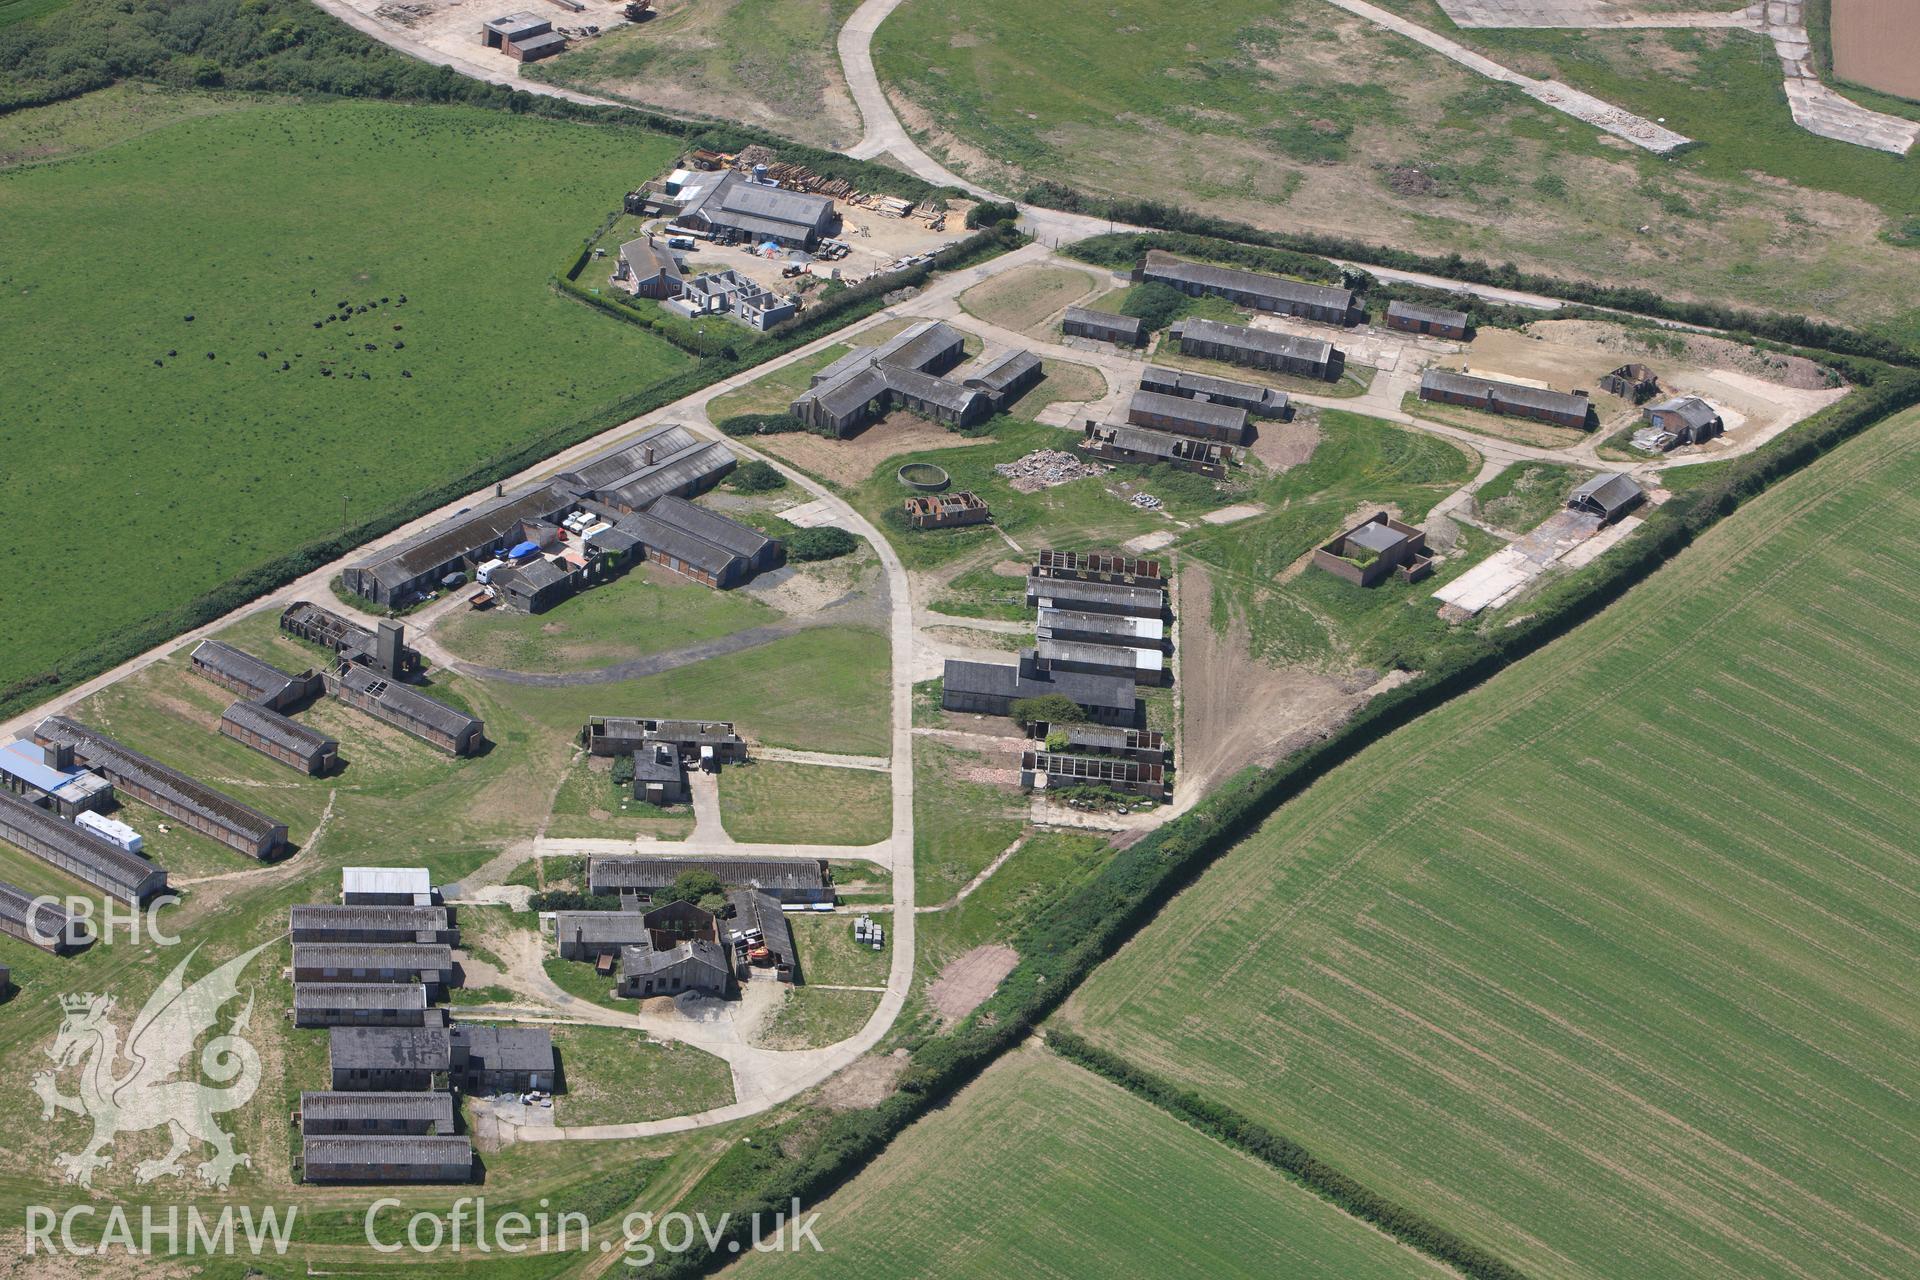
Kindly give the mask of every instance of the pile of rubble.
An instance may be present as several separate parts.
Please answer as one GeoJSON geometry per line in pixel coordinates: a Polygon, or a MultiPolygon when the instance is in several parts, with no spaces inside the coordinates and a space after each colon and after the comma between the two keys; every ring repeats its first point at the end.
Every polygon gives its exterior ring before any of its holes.
{"type": "Polygon", "coordinates": [[[1151,511],[1157,511],[1162,509],[1164,505],[1162,501],[1153,495],[1145,493],[1137,493],[1130,499],[1132,505],[1142,510],[1151,511]]]}
{"type": "Polygon", "coordinates": [[[1011,462],[996,465],[994,469],[998,475],[1010,481],[1015,490],[1028,493],[1063,484],[1078,479],[1106,474],[1112,469],[1105,465],[1085,462],[1071,453],[1059,450],[1042,449],[1011,462]]]}

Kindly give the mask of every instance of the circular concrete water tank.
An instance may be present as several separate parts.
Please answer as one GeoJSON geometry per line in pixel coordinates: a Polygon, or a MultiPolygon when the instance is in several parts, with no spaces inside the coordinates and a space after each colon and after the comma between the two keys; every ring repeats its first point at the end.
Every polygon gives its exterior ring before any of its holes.
{"type": "Polygon", "coordinates": [[[951,483],[949,474],[939,466],[924,462],[915,462],[901,466],[896,474],[901,482],[911,488],[924,492],[937,492],[946,489],[951,483]]]}

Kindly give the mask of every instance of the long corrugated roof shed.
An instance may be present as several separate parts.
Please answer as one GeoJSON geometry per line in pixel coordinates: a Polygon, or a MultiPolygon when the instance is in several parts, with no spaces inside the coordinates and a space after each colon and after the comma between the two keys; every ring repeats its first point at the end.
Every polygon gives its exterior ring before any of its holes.
{"type": "Polygon", "coordinates": [[[338,747],[338,741],[284,715],[249,701],[235,701],[223,711],[222,719],[287,750],[304,753],[321,752],[338,747]]]}
{"type": "Polygon", "coordinates": [[[796,398],[796,402],[811,400],[820,404],[831,418],[838,419],[891,391],[888,373],[877,365],[857,367],[843,372],[833,380],[818,384],[796,398]]]}
{"type": "Polygon", "coordinates": [[[424,1011],[429,1005],[425,985],[418,983],[296,983],[294,994],[294,1009],[299,1010],[367,1010],[424,1011]]]}
{"type": "Polygon", "coordinates": [[[336,677],[341,684],[354,691],[371,695],[384,707],[403,718],[456,738],[478,723],[474,718],[407,685],[389,679],[377,670],[350,664],[336,677]],[[374,687],[382,684],[386,687],[377,694],[373,694],[374,687]]]}
{"type": "Polygon", "coordinates": [[[650,510],[636,513],[622,521],[622,526],[632,533],[652,552],[659,551],[717,579],[723,576],[739,557],[737,553],[708,541],[673,521],[650,510]]]}
{"type": "Polygon", "coordinates": [[[1465,312],[1395,299],[1388,304],[1387,313],[1388,318],[1402,318],[1419,322],[1465,329],[1469,319],[1465,312]]]}
{"type": "Polygon", "coordinates": [[[1038,635],[1034,651],[1039,658],[1054,662],[1068,662],[1115,667],[1135,671],[1159,672],[1164,670],[1164,656],[1161,649],[1073,640],[1057,640],[1045,635],[1038,635]]]}
{"type": "Polygon", "coordinates": [[[329,1029],[329,1060],[331,1068],[447,1071],[451,1061],[451,1036],[448,1027],[334,1027],[329,1029]]]}
{"type": "Polygon", "coordinates": [[[386,587],[394,588],[496,541],[529,519],[547,519],[570,506],[574,496],[555,485],[538,483],[481,504],[465,514],[457,515],[354,564],[352,568],[372,575],[386,587]]]}
{"type": "Polygon", "coordinates": [[[422,971],[445,972],[452,968],[451,948],[444,944],[381,943],[298,943],[293,946],[293,962],[296,970],[316,968],[353,969],[389,968],[402,971],[422,971]]]}
{"type": "Polygon", "coordinates": [[[306,1169],[364,1169],[370,1177],[388,1168],[411,1166],[433,1169],[471,1165],[473,1157],[470,1139],[466,1136],[410,1135],[313,1135],[302,1140],[302,1164],[306,1169]]]}
{"type": "Polygon", "coordinates": [[[16,835],[41,841],[75,863],[69,872],[119,897],[134,899],[165,888],[166,870],[17,797],[12,791],[0,789],[0,839],[17,844],[16,835]]]}
{"type": "Polygon", "coordinates": [[[198,644],[191,655],[191,664],[201,666],[243,686],[257,696],[278,694],[294,681],[292,676],[260,658],[217,640],[207,639],[198,644]]]}
{"type": "Polygon", "coordinates": [[[1076,600],[1126,605],[1159,614],[1164,612],[1166,594],[1163,589],[1053,577],[1028,576],[1027,591],[1038,600],[1054,602],[1044,607],[1073,608],[1071,602],[1076,600]]]}
{"type": "Polygon", "coordinates": [[[1217,428],[1244,435],[1247,422],[1247,410],[1238,407],[1205,400],[1191,399],[1142,389],[1135,392],[1129,402],[1128,412],[1167,417],[1217,428]]]}
{"type": "Polygon", "coordinates": [[[631,440],[606,449],[560,475],[557,479],[568,488],[584,492],[619,484],[636,474],[694,448],[701,443],[685,426],[663,422],[631,440]],[[654,461],[648,464],[646,457],[649,448],[653,451],[654,461]]]}
{"type": "Polygon", "coordinates": [[[1317,364],[1330,362],[1334,349],[1332,343],[1326,340],[1226,323],[1200,317],[1186,317],[1171,326],[1170,334],[1176,341],[1190,336],[1198,340],[1222,344],[1317,364]]]}
{"type": "Polygon", "coordinates": [[[1289,400],[1287,393],[1273,388],[1191,371],[1173,369],[1148,364],[1141,370],[1141,389],[1185,397],[1205,396],[1211,399],[1251,405],[1251,411],[1267,416],[1276,416],[1284,412],[1289,400]]]}
{"type": "Polygon", "coordinates": [[[0,918],[17,927],[18,935],[33,943],[35,934],[48,941],[34,944],[50,947],[58,940],[64,940],[72,920],[67,911],[50,902],[36,902],[42,895],[0,880],[0,918]]]}
{"type": "Polygon", "coordinates": [[[461,1024],[451,1029],[453,1047],[465,1050],[481,1069],[492,1071],[535,1071],[551,1076],[556,1063],[550,1030],[542,1027],[519,1027],[484,1024],[461,1024]]]}
{"type": "Polygon", "coordinates": [[[645,508],[663,496],[683,491],[697,492],[710,486],[738,465],[738,457],[721,441],[707,441],[652,468],[637,473],[620,484],[599,491],[607,501],[637,510],[645,508]]]}
{"type": "Polygon", "coordinates": [[[1353,292],[1345,288],[1314,284],[1244,270],[1188,261],[1158,250],[1152,250],[1147,253],[1144,271],[1145,278],[1188,282],[1205,289],[1238,292],[1299,304],[1347,312],[1352,306],[1353,292]]]}
{"type": "Polygon", "coordinates": [[[662,497],[650,507],[648,514],[677,526],[712,544],[741,556],[751,558],[762,553],[773,540],[750,526],[689,502],[681,497],[662,497]]]}
{"type": "Polygon", "coordinates": [[[872,358],[881,363],[923,371],[930,365],[964,343],[963,335],[943,321],[931,320],[913,325],[872,349],[872,358]]]}
{"type": "Polygon", "coordinates": [[[450,928],[448,907],[433,905],[375,905],[326,903],[293,905],[289,913],[290,929],[294,931],[330,929],[339,930],[381,930],[399,932],[442,932],[450,928]]]}
{"type": "Polygon", "coordinates": [[[450,1134],[453,1128],[452,1094],[446,1092],[430,1091],[375,1091],[357,1092],[307,1091],[300,1094],[300,1110],[303,1126],[348,1124],[361,1121],[422,1124],[435,1133],[450,1134]]]}
{"type": "Polygon", "coordinates": [[[64,716],[51,716],[39,723],[34,736],[72,746],[77,756],[115,780],[126,778],[254,844],[269,844],[284,837],[285,828],[264,813],[64,716]]]}
{"type": "Polygon", "coordinates": [[[563,946],[569,943],[633,945],[649,942],[650,935],[640,912],[617,911],[559,911],[555,913],[555,939],[563,946]]]}
{"type": "Polygon", "coordinates": [[[971,412],[986,393],[949,379],[900,366],[882,365],[878,367],[884,375],[888,388],[897,394],[909,396],[944,408],[959,415],[971,412]]]}
{"type": "Polygon", "coordinates": [[[949,659],[944,668],[944,687],[955,692],[1016,699],[1034,698],[1050,694],[1062,694],[1081,706],[1132,712],[1138,697],[1131,679],[1124,676],[1071,672],[1055,672],[1029,676],[1022,665],[1001,664],[949,659]]]}
{"type": "Polygon", "coordinates": [[[1112,312],[1077,306],[1069,306],[1064,313],[1064,322],[1084,324],[1129,333],[1137,342],[1144,334],[1144,322],[1139,318],[1112,312]]]}
{"type": "Polygon", "coordinates": [[[1037,611],[1037,627],[1043,629],[1100,634],[1147,644],[1164,643],[1166,624],[1159,618],[1089,612],[1045,607],[1037,611]]]}
{"type": "Polygon", "coordinates": [[[1041,359],[1028,349],[1016,349],[1000,356],[964,379],[965,383],[977,386],[991,394],[998,394],[1019,381],[1041,365],[1041,359]]]}
{"type": "Polygon", "coordinates": [[[1484,400],[1491,396],[1507,404],[1523,406],[1568,416],[1584,416],[1591,406],[1587,398],[1570,393],[1513,383],[1482,376],[1429,367],[1422,376],[1421,389],[1484,400]]]}

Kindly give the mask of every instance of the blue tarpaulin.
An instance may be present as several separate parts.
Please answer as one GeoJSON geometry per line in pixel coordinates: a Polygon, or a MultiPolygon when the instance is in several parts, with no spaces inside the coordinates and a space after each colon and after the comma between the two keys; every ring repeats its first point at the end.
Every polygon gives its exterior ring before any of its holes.
{"type": "Polygon", "coordinates": [[[534,554],[539,550],[538,544],[531,541],[524,541],[512,548],[509,554],[509,559],[517,559],[534,554]]]}

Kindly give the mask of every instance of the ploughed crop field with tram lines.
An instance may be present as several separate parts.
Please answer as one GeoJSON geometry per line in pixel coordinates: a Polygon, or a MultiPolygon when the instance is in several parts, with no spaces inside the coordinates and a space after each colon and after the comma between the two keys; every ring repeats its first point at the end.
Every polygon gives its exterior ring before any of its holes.
{"type": "Polygon", "coordinates": [[[1776,486],[1575,634],[1370,748],[1289,804],[1177,899],[1068,1003],[1066,1024],[1127,1059],[1268,1124],[1363,1183],[1541,1277],[1899,1277],[1920,1271],[1920,1199],[1915,1185],[1920,1047],[1920,863],[1911,780],[1920,776],[1920,499],[1920,415],[1908,411],[1776,486]]]}
{"type": "Polygon", "coordinates": [[[829,1251],[756,1255],[722,1273],[728,1277],[849,1274],[849,1258],[858,1274],[873,1277],[1004,1277],[1012,1275],[1103,1277],[1263,1274],[1297,1280],[1381,1280],[1446,1276],[1452,1273],[1331,1206],[1258,1162],[1222,1145],[1095,1075],[1032,1043],[1000,1060],[945,1108],[911,1130],[829,1202],[820,1229],[833,1235],[829,1251]]]}

